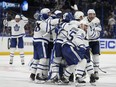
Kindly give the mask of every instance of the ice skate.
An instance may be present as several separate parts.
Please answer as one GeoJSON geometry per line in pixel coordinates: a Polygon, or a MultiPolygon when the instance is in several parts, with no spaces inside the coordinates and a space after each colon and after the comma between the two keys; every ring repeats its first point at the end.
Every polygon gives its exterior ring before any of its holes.
{"type": "Polygon", "coordinates": [[[9,64],[13,64],[13,58],[10,58],[9,64]]]}
{"type": "Polygon", "coordinates": [[[39,74],[38,73],[35,79],[35,83],[40,84],[42,84],[46,82],[42,77],[41,78],[39,74]]]}
{"type": "Polygon", "coordinates": [[[35,74],[31,73],[30,78],[31,81],[34,81],[35,79],[35,74]]]}
{"type": "Polygon", "coordinates": [[[99,76],[98,71],[95,71],[94,74],[96,80],[99,80],[99,76]]]}
{"type": "Polygon", "coordinates": [[[69,80],[67,79],[63,76],[62,76],[60,81],[57,83],[60,85],[68,85],[69,84],[69,80]]]}
{"type": "Polygon", "coordinates": [[[94,74],[91,74],[90,79],[90,81],[91,85],[96,86],[95,82],[96,82],[94,74]]]}
{"type": "Polygon", "coordinates": [[[25,58],[21,58],[21,64],[24,65],[25,64],[24,59],[25,58]]]}
{"type": "Polygon", "coordinates": [[[83,80],[83,78],[76,77],[75,84],[76,87],[85,86],[86,81],[83,80]]]}
{"type": "Polygon", "coordinates": [[[57,75],[55,76],[54,77],[50,79],[52,83],[58,84],[58,82],[59,80],[57,75]]]}

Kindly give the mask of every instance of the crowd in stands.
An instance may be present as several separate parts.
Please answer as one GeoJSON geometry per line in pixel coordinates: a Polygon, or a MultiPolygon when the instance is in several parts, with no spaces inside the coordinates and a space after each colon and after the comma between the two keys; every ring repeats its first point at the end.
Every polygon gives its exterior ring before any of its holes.
{"type": "MultiPolygon", "coordinates": [[[[40,10],[41,8],[46,7],[47,7],[54,10],[54,8],[59,8],[63,10],[64,11],[66,11],[68,7],[69,10],[72,10],[70,6],[74,4],[75,2],[77,5],[79,10],[83,11],[85,14],[86,15],[87,10],[91,8],[94,8],[96,12],[97,16],[101,21],[102,29],[103,29],[101,33],[101,38],[108,38],[112,39],[114,38],[115,40],[116,36],[116,5],[115,7],[116,1],[114,0],[34,0],[34,1],[37,5],[37,2],[39,7],[37,8],[36,9],[40,10]]],[[[26,18],[27,16],[29,19],[30,17],[29,22],[25,27],[26,32],[26,36],[32,36],[33,34],[33,32],[32,32],[34,28],[34,20],[31,20],[35,18],[32,18],[34,14],[32,11],[31,16],[29,13],[29,15],[27,14],[25,12],[24,16],[26,14],[26,18]]],[[[8,36],[10,31],[6,29],[3,30],[6,30],[0,33],[8,36]]],[[[35,11],[35,10],[33,7],[34,11],[35,11]]]]}

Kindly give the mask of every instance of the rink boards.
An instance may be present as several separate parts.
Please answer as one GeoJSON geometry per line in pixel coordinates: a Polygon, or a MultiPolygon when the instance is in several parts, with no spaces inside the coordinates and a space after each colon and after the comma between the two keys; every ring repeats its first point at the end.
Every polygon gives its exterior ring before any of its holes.
{"type": "MultiPolygon", "coordinates": [[[[116,40],[114,39],[100,39],[100,42],[101,54],[116,54],[116,40]]],[[[4,38],[0,37],[0,55],[9,55],[10,49],[10,37],[2,37],[4,38]]],[[[33,48],[32,39],[33,41],[32,37],[24,37],[24,51],[26,55],[31,54],[33,54],[33,48]]],[[[19,54],[18,50],[17,48],[15,54],[19,54]]]]}

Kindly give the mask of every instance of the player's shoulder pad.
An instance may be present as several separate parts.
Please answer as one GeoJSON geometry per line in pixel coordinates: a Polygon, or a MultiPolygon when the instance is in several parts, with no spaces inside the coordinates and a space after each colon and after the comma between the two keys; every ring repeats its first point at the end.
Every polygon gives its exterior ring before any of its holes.
{"type": "Polygon", "coordinates": [[[84,33],[86,32],[82,29],[80,28],[79,28],[78,27],[79,32],[84,33]]]}
{"type": "Polygon", "coordinates": [[[15,20],[11,20],[11,22],[17,22],[15,20]]]}
{"type": "Polygon", "coordinates": [[[94,23],[100,23],[100,22],[99,18],[95,17],[91,22],[94,23]]]}
{"type": "Polygon", "coordinates": [[[79,21],[74,20],[70,21],[69,25],[70,24],[79,25],[81,23],[79,21]]]}
{"type": "Polygon", "coordinates": [[[40,24],[42,22],[40,21],[36,21],[36,23],[40,24]]]}
{"type": "Polygon", "coordinates": [[[85,38],[86,34],[86,33],[83,29],[80,28],[79,27],[78,32],[81,36],[81,37],[85,38]]]}
{"type": "Polygon", "coordinates": [[[86,15],[82,20],[85,20],[83,21],[88,20],[87,16],[86,15]]]}

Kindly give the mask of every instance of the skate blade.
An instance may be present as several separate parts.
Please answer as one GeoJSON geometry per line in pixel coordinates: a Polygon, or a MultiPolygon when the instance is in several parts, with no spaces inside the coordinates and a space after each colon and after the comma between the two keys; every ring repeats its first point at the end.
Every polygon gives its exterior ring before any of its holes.
{"type": "Polygon", "coordinates": [[[10,64],[12,65],[13,64],[13,60],[10,60],[9,63],[10,64]]]}
{"type": "Polygon", "coordinates": [[[29,81],[32,82],[36,81],[34,80],[36,79],[31,79],[33,78],[29,77],[29,81]]]}
{"type": "Polygon", "coordinates": [[[46,81],[35,80],[35,83],[38,84],[44,84],[46,81]]]}
{"type": "Polygon", "coordinates": [[[65,83],[61,81],[57,82],[58,85],[69,85],[69,83],[65,83]]]}
{"type": "Polygon", "coordinates": [[[75,84],[75,87],[81,87],[86,86],[86,83],[79,83],[75,84]]]}
{"type": "Polygon", "coordinates": [[[23,65],[25,65],[25,63],[20,63],[23,65]]]}
{"type": "Polygon", "coordinates": [[[55,83],[55,84],[60,85],[69,85],[69,83],[57,82],[59,83],[55,83]]]}
{"type": "Polygon", "coordinates": [[[96,86],[96,84],[94,83],[89,83],[93,86],[96,86]]]}
{"type": "Polygon", "coordinates": [[[14,63],[9,63],[11,65],[14,63]]]}

